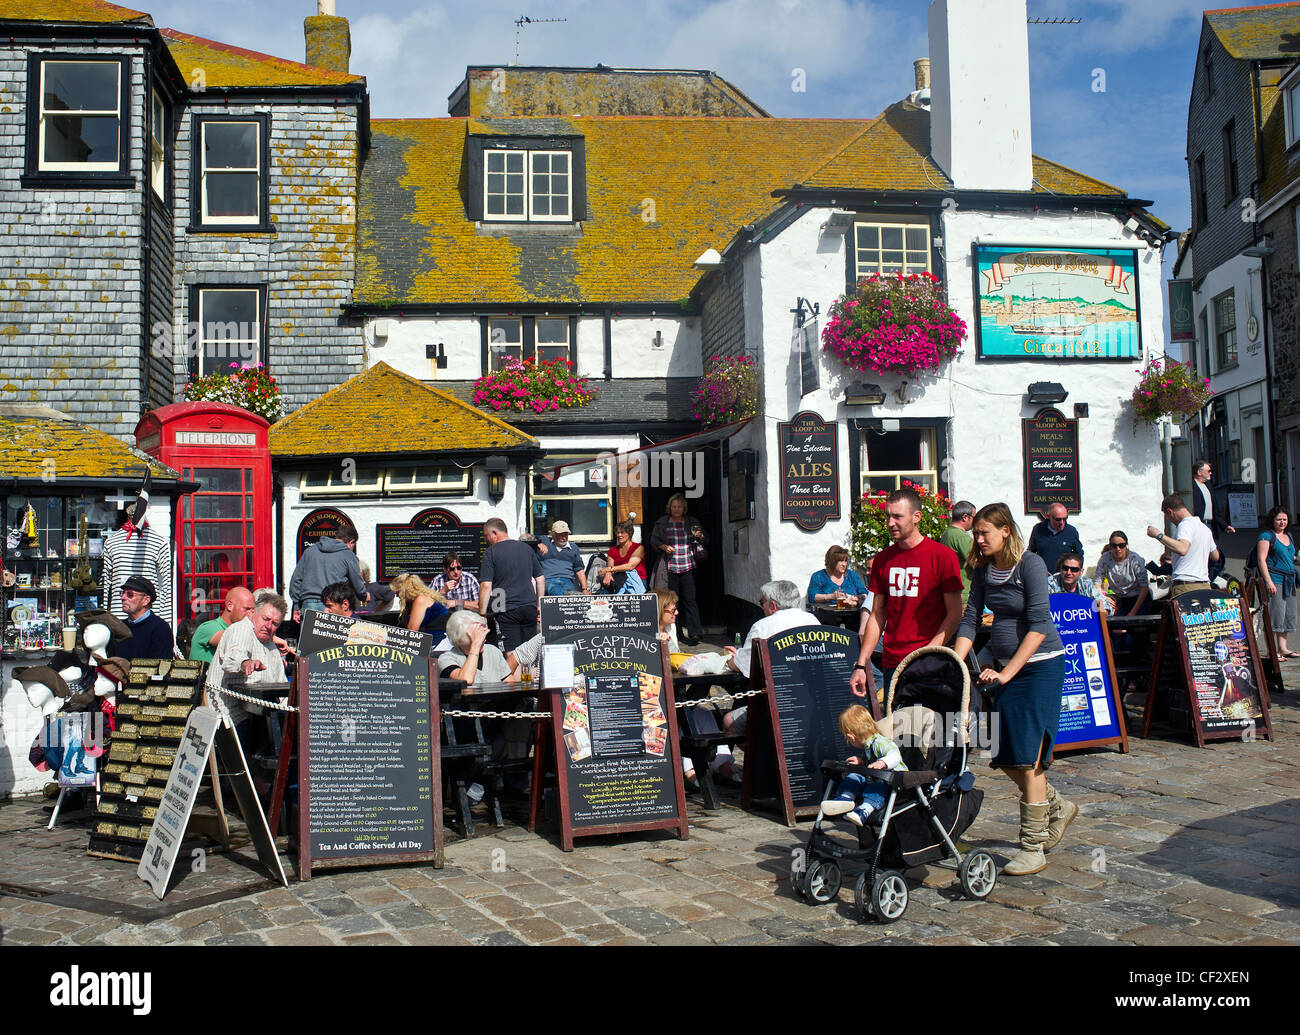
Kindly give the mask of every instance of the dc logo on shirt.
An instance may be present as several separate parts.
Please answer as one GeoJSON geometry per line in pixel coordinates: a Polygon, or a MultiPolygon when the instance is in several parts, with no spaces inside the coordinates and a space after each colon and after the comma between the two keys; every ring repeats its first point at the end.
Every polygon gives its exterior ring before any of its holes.
{"type": "Polygon", "coordinates": [[[889,569],[890,582],[889,592],[891,597],[919,597],[920,567],[915,567],[902,568],[896,567],[889,569]]]}

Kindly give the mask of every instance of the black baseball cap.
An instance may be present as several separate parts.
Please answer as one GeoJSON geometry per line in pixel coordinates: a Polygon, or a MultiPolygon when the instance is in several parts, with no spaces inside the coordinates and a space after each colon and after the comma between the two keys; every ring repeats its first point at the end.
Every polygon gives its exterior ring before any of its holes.
{"type": "Polygon", "coordinates": [[[147,595],[151,601],[157,601],[157,590],[154,584],[148,579],[139,575],[132,575],[123,584],[121,590],[130,590],[147,595]]]}

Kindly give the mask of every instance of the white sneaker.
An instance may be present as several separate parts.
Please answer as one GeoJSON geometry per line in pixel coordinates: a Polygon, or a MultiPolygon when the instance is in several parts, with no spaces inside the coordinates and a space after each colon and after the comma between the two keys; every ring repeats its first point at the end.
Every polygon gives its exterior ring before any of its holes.
{"type": "Polygon", "coordinates": [[[856,826],[861,827],[864,825],[864,818],[861,812],[856,809],[854,809],[846,814],[844,818],[856,826]]]}
{"type": "Polygon", "coordinates": [[[836,799],[825,800],[821,804],[821,810],[824,816],[839,816],[850,812],[856,808],[855,804],[852,800],[836,799]]]}

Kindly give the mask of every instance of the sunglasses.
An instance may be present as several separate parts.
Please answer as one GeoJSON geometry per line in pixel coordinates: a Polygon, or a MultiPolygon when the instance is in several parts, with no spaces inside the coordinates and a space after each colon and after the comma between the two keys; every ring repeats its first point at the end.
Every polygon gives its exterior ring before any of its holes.
{"type": "Polygon", "coordinates": [[[1110,544],[1113,548],[1118,549],[1127,548],[1128,543],[1124,542],[1113,542],[1110,544]]]}
{"type": "Polygon", "coordinates": [[[1082,571],[1082,568],[1077,566],[1063,566],[1062,571],[1072,573],[1078,573],[1082,571]]]}
{"type": "Polygon", "coordinates": [[[458,571],[463,570],[463,566],[458,564],[448,566],[447,571],[458,571]]]}

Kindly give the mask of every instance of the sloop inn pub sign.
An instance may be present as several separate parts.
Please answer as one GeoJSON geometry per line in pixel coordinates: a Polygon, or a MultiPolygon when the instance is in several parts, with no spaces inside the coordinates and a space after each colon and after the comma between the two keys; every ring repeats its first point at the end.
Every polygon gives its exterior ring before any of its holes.
{"type": "Polygon", "coordinates": [[[975,244],[974,257],[978,354],[981,359],[1133,359],[1141,355],[1137,254],[1133,248],[1084,248],[975,244]]]}

